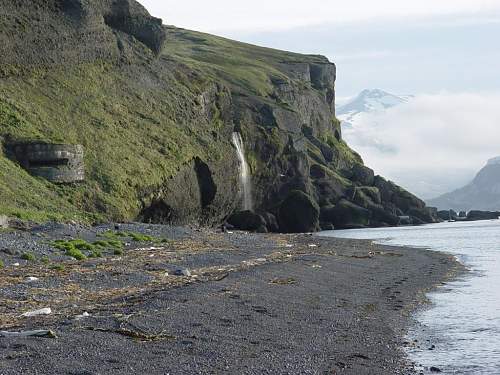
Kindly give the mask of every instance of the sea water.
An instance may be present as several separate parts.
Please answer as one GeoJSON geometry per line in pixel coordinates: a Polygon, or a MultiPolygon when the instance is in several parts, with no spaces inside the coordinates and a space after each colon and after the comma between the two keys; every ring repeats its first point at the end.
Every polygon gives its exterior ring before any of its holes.
{"type": "Polygon", "coordinates": [[[423,346],[419,349],[409,349],[408,353],[411,359],[421,366],[418,368],[427,373],[430,367],[436,367],[446,374],[477,374],[500,375],[500,220],[493,221],[459,222],[434,224],[416,227],[404,227],[376,229],[342,230],[321,233],[325,235],[344,238],[373,239],[382,244],[422,247],[435,251],[441,251],[455,255],[471,271],[455,280],[447,283],[428,295],[432,304],[431,308],[416,312],[416,318],[419,324],[409,332],[409,339],[419,338],[423,346]]]}

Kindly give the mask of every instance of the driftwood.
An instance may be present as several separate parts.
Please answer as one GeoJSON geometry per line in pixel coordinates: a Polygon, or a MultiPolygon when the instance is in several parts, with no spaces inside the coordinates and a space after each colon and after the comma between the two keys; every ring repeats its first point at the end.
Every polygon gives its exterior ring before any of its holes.
{"type": "Polygon", "coordinates": [[[111,329],[91,327],[84,328],[91,331],[102,332],[106,332],[119,334],[133,339],[146,342],[147,341],[152,341],[171,340],[176,338],[175,336],[169,335],[163,333],[157,334],[149,334],[142,332],[121,328],[117,329],[111,329]]]}
{"type": "Polygon", "coordinates": [[[9,337],[19,337],[23,338],[28,337],[51,338],[57,338],[57,336],[53,331],[49,330],[34,330],[32,331],[14,332],[4,331],[0,331],[0,337],[8,338],[9,337]]]}

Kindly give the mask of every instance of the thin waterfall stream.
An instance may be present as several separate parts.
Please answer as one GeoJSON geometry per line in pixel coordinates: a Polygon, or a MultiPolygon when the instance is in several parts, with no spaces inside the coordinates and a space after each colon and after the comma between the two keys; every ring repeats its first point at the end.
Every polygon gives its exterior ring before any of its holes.
{"type": "Polygon", "coordinates": [[[233,132],[232,137],[232,142],[236,148],[240,166],[240,181],[243,194],[243,210],[252,210],[253,208],[252,194],[251,179],[250,169],[247,162],[245,157],[244,146],[241,134],[237,132],[233,132]]]}

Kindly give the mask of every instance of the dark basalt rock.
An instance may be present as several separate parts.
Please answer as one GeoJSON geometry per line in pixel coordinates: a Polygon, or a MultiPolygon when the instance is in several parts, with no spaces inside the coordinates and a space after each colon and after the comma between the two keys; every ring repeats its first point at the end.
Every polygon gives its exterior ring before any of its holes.
{"type": "Polygon", "coordinates": [[[433,209],[432,209],[428,207],[423,207],[425,208],[411,208],[405,212],[412,217],[417,218],[422,222],[425,223],[433,223],[438,221],[437,214],[437,210],[435,213],[433,209]]]}
{"type": "Polygon", "coordinates": [[[303,192],[294,190],[290,192],[287,197],[282,203],[279,208],[278,218],[280,231],[286,233],[292,233],[313,232],[319,230],[319,208],[312,198],[303,192]]]}
{"type": "Polygon", "coordinates": [[[401,222],[400,217],[393,214],[380,205],[381,206],[370,206],[371,216],[370,225],[375,227],[380,226],[398,226],[401,222]]]}
{"type": "Polygon", "coordinates": [[[320,229],[323,231],[330,231],[335,229],[334,225],[332,223],[326,222],[320,222],[320,229]]]}
{"type": "Polygon", "coordinates": [[[423,225],[427,223],[418,217],[414,216],[410,216],[410,218],[412,225],[423,225]]]}
{"type": "Polygon", "coordinates": [[[333,205],[329,205],[321,207],[320,212],[320,221],[323,225],[330,224],[334,225],[333,224],[335,221],[335,206],[333,205]]]}
{"type": "Polygon", "coordinates": [[[356,164],[353,168],[351,172],[351,176],[352,180],[366,186],[372,186],[374,183],[374,171],[371,169],[362,165],[358,164],[356,164]]]}
{"type": "Polygon", "coordinates": [[[123,36],[132,37],[142,43],[156,55],[160,53],[166,38],[166,32],[162,25],[162,20],[151,16],[144,7],[133,0],[2,0],[0,32],[0,64],[12,65],[17,64],[33,66],[47,66],[104,61],[117,62],[124,53],[123,36]],[[16,32],[21,25],[22,32],[16,32]]]}
{"type": "Polygon", "coordinates": [[[467,214],[467,221],[491,220],[495,220],[499,218],[500,216],[500,212],[499,212],[473,210],[467,214]]]}
{"type": "Polygon", "coordinates": [[[345,199],[340,200],[336,206],[329,212],[329,216],[333,223],[336,229],[342,229],[361,228],[370,226],[371,213],[369,210],[359,206],[345,199]]]}
{"type": "Polygon", "coordinates": [[[242,230],[251,231],[267,232],[267,224],[265,220],[262,216],[255,213],[247,210],[238,212],[230,216],[227,220],[228,223],[232,225],[236,229],[242,230]]]}
{"type": "Polygon", "coordinates": [[[442,210],[437,212],[437,216],[440,217],[438,218],[444,221],[455,220],[457,219],[457,213],[453,210],[442,210]]]}
{"type": "Polygon", "coordinates": [[[266,223],[266,227],[269,232],[279,232],[279,227],[278,222],[276,216],[271,213],[267,212],[261,215],[264,219],[266,223]]]}

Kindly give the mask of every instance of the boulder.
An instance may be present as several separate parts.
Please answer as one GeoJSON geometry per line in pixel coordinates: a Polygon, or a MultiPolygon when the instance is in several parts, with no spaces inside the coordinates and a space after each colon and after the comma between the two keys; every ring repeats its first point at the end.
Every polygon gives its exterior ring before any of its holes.
{"type": "Polygon", "coordinates": [[[337,204],[329,213],[333,219],[333,223],[336,229],[340,229],[361,228],[366,227],[370,225],[371,212],[369,210],[359,206],[345,199],[343,199],[337,203],[337,204]]]}
{"type": "Polygon", "coordinates": [[[290,192],[285,200],[280,204],[278,215],[278,219],[280,231],[286,233],[296,233],[313,232],[319,230],[319,208],[310,196],[301,191],[294,190],[290,192]]]}
{"type": "Polygon", "coordinates": [[[348,196],[352,197],[351,201],[357,205],[368,209],[371,205],[381,205],[381,199],[380,194],[377,188],[373,187],[354,187],[348,192],[348,196]]]}
{"type": "MultiPolygon", "coordinates": [[[[407,212],[408,215],[417,218],[424,223],[434,223],[438,221],[436,216],[434,216],[434,211],[431,209],[427,207],[422,207],[424,208],[410,208],[407,212]]],[[[437,211],[436,214],[437,215],[437,211]]]]}
{"type": "Polygon", "coordinates": [[[457,213],[453,210],[440,210],[442,211],[438,211],[437,214],[438,218],[444,221],[455,220],[457,219],[457,213]]]}
{"type": "Polygon", "coordinates": [[[335,219],[335,206],[333,205],[327,205],[320,208],[320,222],[323,223],[334,223],[335,219]]]}
{"type": "Polygon", "coordinates": [[[471,210],[467,215],[467,220],[469,221],[488,220],[492,220],[499,219],[500,215],[500,212],[483,211],[475,210],[471,210]]]}
{"type": "Polygon", "coordinates": [[[230,216],[226,221],[235,228],[240,230],[253,231],[262,230],[262,228],[266,228],[266,221],[262,216],[255,213],[247,210],[248,211],[241,211],[234,214],[230,216]]]}
{"type": "Polygon", "coordinates": [[[331,223],[324,222],[320,222],[320,229],[323,231],[330,231],[335,229],[333,224],[331,223]]]}
{"type": "Polygon", "coordinates": [[[374,171],[371,169],[363,165],[359,164],[355,164],[352,169],[352,180],[353,180],[367,186],[373,185],[374,181],[374,171]]]}
{"type": "Polygon", "coordinates": [[[262,215],[266,223],[266,227],[269,232],[273,232],[275,233],[279,232],[279,227],[278,222],[275,215],[272,214],[268,212],[264,213],[262,215]]]}
{"type": "Polygon", "coordinates": [[[399,224],[404,226],[408,225],[412,225],[413,224],[410,216],[399,216],[399,224]]]}
{"type": "Polygon", "coordinates": [[[370,225],[373,226],[396,226],[400,224],[400,218],[387,210],[381,205],[377,206],[374,205],[369,208],[371,212],[371,216],[370,225]]]}
{"type": "Polygon", "coordinates": [[[411,216],[410,214],[410,218],[412,225],[422,225],[427,223],[421,219],[420,218],[416,216],[411,216]]]}

